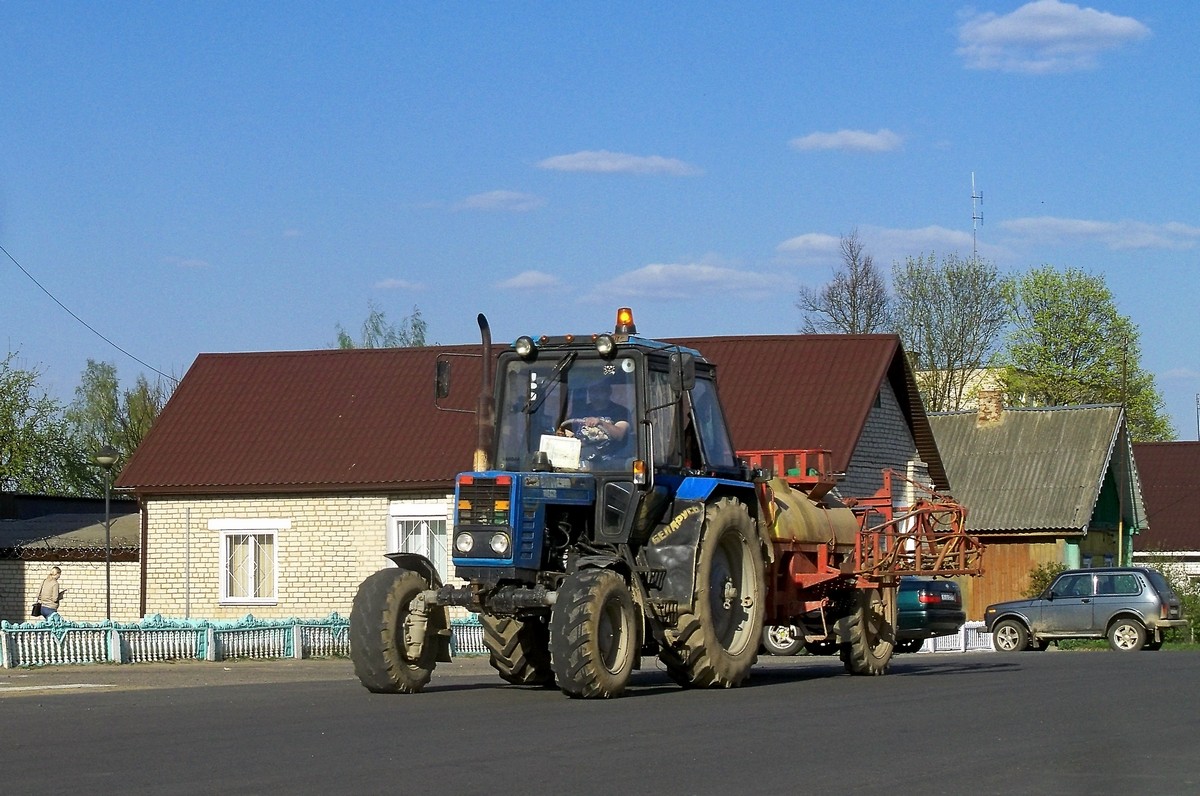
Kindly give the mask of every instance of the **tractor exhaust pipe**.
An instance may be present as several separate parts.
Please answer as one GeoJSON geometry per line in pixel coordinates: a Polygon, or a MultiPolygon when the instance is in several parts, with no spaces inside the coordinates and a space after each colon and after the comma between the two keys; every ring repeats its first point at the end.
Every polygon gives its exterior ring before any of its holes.
{"type": "Polygon", "coordinates": [[[476,317],[481,332],[482,346],[481,388],[477,405],[477,445],[474,455],[473,470],[477,472],[489,470],[491,466],[489,455],[493,443],[495,431],[495,415],[492,401],[493,389],[493,382],[490,326],[485,316],[481,313],[476,317]]]}

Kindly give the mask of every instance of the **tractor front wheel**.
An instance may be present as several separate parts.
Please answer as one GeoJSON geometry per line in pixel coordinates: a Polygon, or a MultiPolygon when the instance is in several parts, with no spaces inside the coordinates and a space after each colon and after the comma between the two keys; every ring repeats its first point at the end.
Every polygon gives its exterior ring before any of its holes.
{"type": "Polygon", "coordinates": [[[412,655],[406,640],[419,630],[419,617],[414,617],[409,604],[429,586],[418,573],[403,569],[389,568],[376,572],[363,581],[354,597],[350,622],[350,651],[355,672],[363,686],[374,693],[417,693],[427,684],[436,665],[439,632],[449,627],[444,607],[431,606],[426,619],[424,641],[416,655],[412,655]]]}
{"type": "Polygon", "coordinates": [[[569,575],[559,587],[557,600],[552,608],[549,627],[551,660],[555,677],[561,690],[570,697],[593,698],[619,697],[625,690],[640,651],[639,617],[625,580],[616,572],[609,570],[587,569],[569,575]]]}

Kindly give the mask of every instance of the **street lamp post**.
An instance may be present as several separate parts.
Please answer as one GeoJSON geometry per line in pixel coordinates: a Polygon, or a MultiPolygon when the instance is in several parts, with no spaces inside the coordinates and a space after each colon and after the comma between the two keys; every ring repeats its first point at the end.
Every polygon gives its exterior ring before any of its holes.
{"type": "Polygon", "coordinates": [[[109,445],[104,445],[97,452],[94,458],[95,463],[105,470],[105,566],[106,588],[106,619],[111,621],[111,532],[110,509],[111,479],[111,470],[119,456],[118,451],[109,445]]]}

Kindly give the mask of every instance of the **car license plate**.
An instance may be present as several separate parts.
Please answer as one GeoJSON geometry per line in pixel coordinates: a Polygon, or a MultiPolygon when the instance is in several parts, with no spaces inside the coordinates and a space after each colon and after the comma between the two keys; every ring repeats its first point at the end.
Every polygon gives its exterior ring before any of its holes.
{"type": "Polygon", "coordinates": [[[946,602],[957,602],[957,599],[955,595],[950,593],[944,593],[940,595],[941,601],[946,602]]]}

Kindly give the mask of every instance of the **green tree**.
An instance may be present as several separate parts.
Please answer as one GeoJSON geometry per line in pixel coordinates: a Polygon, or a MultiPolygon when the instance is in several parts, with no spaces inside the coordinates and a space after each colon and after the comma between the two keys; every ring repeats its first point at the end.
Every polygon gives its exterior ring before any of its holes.
{"type": "Polygon", "coordinates": [[[1058,562],[1040,564],[1029,571],[1029,583],[1023,595],[1028,598],[1039,597],[1057,576],[1068,569],[1066,565],[1058,562]]]}
{"type": "Polygon", "coordinates": [[[961,409],[972,385],[978,382],[980,371],[989,364],[1007,319],[1004,291],[995,264],[977,259],[965,260],[953,254],[943,257],[940,262],[932,255],[907,258],[904,264],[895,263],[893,267],[894,303],[894,323],[907,352],[916,359],[917,380],[928,411],[951,411],[961,409]]]}
{"type": "Polygon", "coordinates": [[[835,271],[833,280],[820,289],[802,286],[796,306],[803,314],[802,332],[807,334],[816,333],[864,334],[886,332],[891,328],[890,313],[890,300],[885,279],[873,262],[873,257],[865,251],[855,229],[850,234],[841,236],[841,267],[835,271]]]}
{"type": "MultiPolygon", "coordinates": [[[[88,359],[73,401],[64,414],[80,448],[92,456],[105,444],[114,447],[120,455],[118,469],[136,449],[147,434],[170,396],[170,391],[161,378],[153,384],[140,374],[133,389],[121,390],[115,365],[88,359]]],[[[95,489],[103,490],[103,474],[93,468],[92,479],[95,489]]]]}
{"type": "Polygon", "coordinates": [[[9,353],[0,363],[0,490],[25,493],[74,496],[90,494],[91,476],[88,455],[79,445],[66,420],[61,405],[38,388],[38,372],[14,366],[15,353],[9,353]]]}
{"type": "Polygon", "coordinates": [[[360,342],[356,342],[340,324],[336,325],[337,339],[335,347],[342,349],[365,348],[418,347],[426,345],[427,324],[422,317],[420,309],[414,305],[412,315],[404,317],[398,325],[389,323],[383,310],[373,303],[368,302],[369,314],[362,326],[360,342]]]}
{"type": "Polygon", "coordinates": [[[1124,404],[1133,441],[1162,441],[1175,439],[1152,375],[1141,369],[1138,329],[1129,318],[1119,314],[1104,279],[1072,268],[1061,272],[1046,264],[1004,284],[1011,326],[1006,351],[1005,385],[1010,401],[1046,406],[1100,404],[1124,404]]]}

